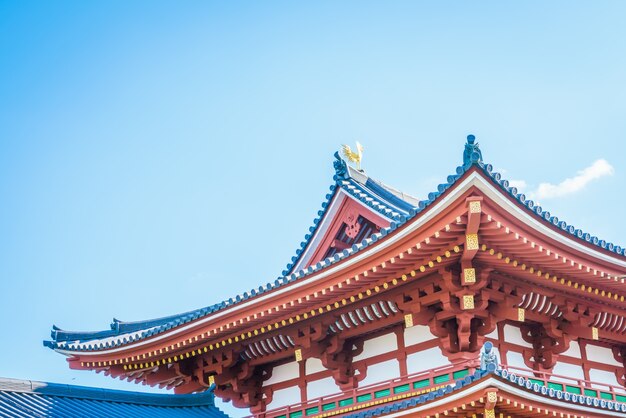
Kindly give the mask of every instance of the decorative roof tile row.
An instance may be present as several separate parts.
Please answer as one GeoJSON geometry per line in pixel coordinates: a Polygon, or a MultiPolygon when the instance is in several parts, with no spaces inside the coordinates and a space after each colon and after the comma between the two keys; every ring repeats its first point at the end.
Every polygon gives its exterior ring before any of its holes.
{"type": "MultiPolygon", "coordinates": [[[[330,187],[333,191],[340,188],[356,199],[388,219],[403,222],[407,217],[394,207],[384,203],[379,197],[375,197],[371,191],[351,179],[349,180],[339,180],[337,184],[330,187]]],[[[309,232],[305,236],[291,261],[282,272],[283,276],[288,275],[300,259],[306,249],[309,245],[332,199],[335,194],[327,194],[327,199],[323,204],[323,210],[318,212],[318,216],[313,222],[313,226],[309,227],[309,232]]]]}
{"type": "MultiPolygon", "coordinates": [[[[331,257],[305,269],[291,274],[286,270],[275,281],[216,304],[185,313],[147,321],[125,322],[114,319],[110,330],[91,332],[82,332],[66,331],[54,326],[51,335],[52,341],[44,341],[44,345],[53,349],[63,349],[75,351],[93,351],[112,348],[138,341],[201,318],[235,304],[246,300],[294,281],[337,262],[369,245],[396,228],[397,223],[392,221],[391,226],[357,244],[331,257]]],[[[307,245],[328,207],[336,189],[340,187],[350,194],[382,215],[402,223],[406,222],[406,217],[392,206],[382,203],[380,198],[369,191],[364,187],[359,187],[354,180],[338,180],[338,184],[330,186],[330,192],[326,197],[310,231],[292,259],[295,263],[304,249],[307,245]]],[[[291,263],[288,268],[292,267],[291,263]]]]}
{"type": "MultiPolygon", "coordinates": [[[[185,313],[149,321],[125,322],[115,320],[111,325],[111,330],[95,332],[78,332],[64,331],[54,326],[52,332],[52,341],[44,341],[44,345],[53,349],[69,349],[77,351],[92,351],[116,347],[144,339],[220,311],[233,305],[301,279],[342,260],[366,248],[415,217],[431,205],[444,193],[454,185],[472,167],[478,167],[496,185],[523,206],[535,216],[569,234],[574,238],[591,244],[620,256],[626,256],[626,248],[602,240],[560,220],[528,198],[515,187],[511,187],[508,180],[502,178],[500,173],[494,172],[492,165],[483,163],[480,150],[470,134],[466,148],[463,165],[456,168],[455,174],[449,175],[446,182],[438,185],[437,190],[429,193],[426,200],[420,200],[416,206],[406,201],[406,207],[400,208],[397,204],[398,197],[378,184],[375,192],[369,187],[355,179],[345,161],[336,153],[334,162],[335,174],[333,178],[337,184],[331,186],[322,207],[295,255],[281,277],[258,288],[213,305],[185,313]],[[359,243],[315,264],[296,272],[290,272],[306,248],[324,216],[337,189],[341,188],[382,215],[391,220],[389,227],[382,229],[359,243]]],[[[364,174],[359,173],[363,178],[367,178],[364,174]]]]}
{"type": "Polygon", "coordinates": [[[508,372],[500,369],[493,372],[482,370],[478,370],[473,374],[458,380],[454,383],[430,392],[408,399],[351,414],[344,415],[344,418],[368,418],[387,415],[396,412],[416,407],[446,396],[463,388],[489,375],[495,375],[519,387],[543,396],[556,400],[570,403],[576,405],[599,408],[609,411],[622,412],[626,413],[626,404],[610,400],[562,391],[542,385],[522,376],[517,376],[508,372]]]}
{"type": "Polygon", "coordinates": [[[391,220],[398,221],[405,221],[409,211],[415,209],[410,203],[403,201],[372,180],[361,173],[361,176],[367,179],[364,183],[357,180],[351,173],[351,169],[336,152],[334,165],[336,172],[333,179],[336,183],[330,187],[331,193],[326,195],[326,199],[322,204],[322,208],[318,213],[311,226],[290,262],[283,271],[281,275],[285,276],[289,274],[297,263],[310,243],[334,196],[335,192],[338,188],[343,189],[347,193],[376,212],[391,220]]]}
{"type": "Polygon", "coordinates": [[[211,391],[190,395],[153,394],[84,387],[67,385],[0,378],[0,417],[22,418],[41,417],[63,418],[82,417],[137,417],[176,418],[206,417],[211,418],[225,418],[229,417],[214,406],[214,396],[211,391]]]}
{"type": "Polygon", "coordinates": [[[493,374],[521,387],[541,395],[561,401],[569,402],[573,404],[585,405],[608,410],[622,412],[626,412],[626,403],[573,393],[556,389],[539,384],[529,378],[516,375],[505,370],[496,370],[493,374]]]}

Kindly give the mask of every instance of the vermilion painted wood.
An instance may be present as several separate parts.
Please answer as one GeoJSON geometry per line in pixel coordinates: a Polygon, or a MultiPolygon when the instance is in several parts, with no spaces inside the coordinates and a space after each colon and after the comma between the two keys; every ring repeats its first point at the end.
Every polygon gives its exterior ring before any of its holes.
{"type": "MultiPolygon", "coordinates": [[[[350,406],[357,407],[373,400],[387,400],[395,395],[393,389],[401,385],[427,379],[431,382],[428,386],[420,387],[420,390],[427,390],[440,385],[434,382],[434,377],[448,376],[447,384],[454,381],[453,373],[465,369],[460,365],[451,365],[426,370],[416,373],[365,386],[360,388],[316,398],[284,407],[272,409],[263,414],[251,415],[246,418],[263,416],[267,418],[272,418],[287,414],[296,413],[311,408],[318,407],[322,412],[322,405],[347,399],[353,400],[350,406]],[[374,393],[389,389],[390,395],[382,397],[375,398],[374,393]],[[358,396],[371,395],[367,401],[358,401],[358,396]]],[[[563,383],[578,388],[584,393],[584,389],[593,388],[611,395],[611,400],[616,401],[615,395],[626,395],[626,388],[591,381],[587,379],[573,379],[569,377],[545,372],[538,373],[532,369],[515,367],[504,365],[503,369],[521,376],[526,376],[543,382],[546,387],[549,382],[563,383]]],[[[447,406],[440,409],[450,408],[447,406]]],[[[341,409],[340,406],[334,409],[341,409]]]]}
{"type": "Polygon", "coordinates": [[[333,242],[338,232],[345,225],[348,214],[354,214],[357,219],[359,215],[377,225],[378,229],[389,227],[389,220],[385,219],[375,212],[367,208],[347,195],[343,200],[330,225],[320,243],[307,264],[304,268],[313,265],[322,260],[333,242]]]}
{"type": "MultiPolygon", "coordinates": [[[[182,341],[192,338],[206,329],[214,329],[245,317],[247,313],[251,314],[269,309],[289,302],[294,299],[303,298],[308,294],[314,293],[338,284],[338,279],[344,279],[360,273],[378,265],[389,258],[391,254],[397,254],[398,250],[393,248],[373,259],[360,263],[337,276],[331,276],[320,282],[304,287],[293,293],[281,296],[240,313],[229,315],[225,318],[208,324],[199,329],[188,332],[166,342],[150,345],[139,350],[129,345],[129,350],[123,353],[127,356],[137,355],[143,352],[157,350],[176,342],[182,341]]],[[[401,245],[408,248],[413,246],[411,241],[420,241],[442,228],[445,223],[441,220],[433,227],[423,229],[424,232],[416,237],[409,237],[402,241],[401,245]]],[[[314,305],[325,304],[329,301],[334,301],[347,291],[333,293],[329,292],[326,297],[321,297],[319,301],[301,304],[298,308],[302,310],[314,305]]],[[[281,319],[284,316],[270,316],[250,321],[251,326],[245,328],[251,328],[255,325],[281,319]]],[[[104,356],[100,358],[86,355],[84,361],[112,360],[120,356],[104,356]]],[[[462,205],[451,213],[451,222],[457,216],[461,215],[464,211],[462,205]]],[[[370,279],[360,281],[364,284],[371,283],[370,279]]],[[[457,243],[462,243],[462,237],[457,237],[457,243]]],[[[316,274],[306,280],[312,282],[316,274]]],[[[180,352],[189,350],[186,346],[180,352]]],[[[231,335],[239,335],[240,331],[231,335]]],[[[415,265],[420,260],[415,260],[415,265]]]]}
{"type": "MultiPolygon", "coordinates": [[[[432,206],[392,233],[396,237],[426,216],[434,215],[417,229],[383,250],[377,252],[391,237],[385,237],[361,252],[368,256],[351,265],[354,256],[333,265],[334,273],[318,280],[327,269],[254,299],[243,308],[233,307],[222,317],[202,324],[196,320],[187,332],[175,335],[171,331],[165,340],[148,339],[149,344],[141,348],[131,344],[117,355],[80,355],[70,360],[71,367],[104,370],[109,374],[151,384],[169,386],[183,382],[176,390],[183,392],[201,390],[207,386],[206,373],[219,373],[222,385],[259,387],[252,392],[216,392],[223,397],[239,396],[237,403],[245,406],[266,389],[260,387],[259,369],[271,371],[272,364],[294,357],[291,350],[249,361],[248,369],[231,373],[239,353],[249,341],[258,341],[260,335],[184,362],[184,367],[176,365],[174,371],[124,371],[121,366],[101,367],[84,367],[81,362],[107,361],[133,356],[140,362],[159,360],[257,329],[262,325],[287,319],[296,313],[318,308],[390,281],[425,264],[455,246],[464,247],[466,233],[478,232],[480,244],[552,274],[606,291],[626,291],[626,285],[593,276],[593,268],[614,275],[626,273],[605,260],[598,259],[533,230],[509,214],[476,188],[470,188],[445,209],[435,213],[432,206]],[[187,343],[190,338],[228,325],[228,330],[214,336],[187,343]],[[482,214],[468,214],[467,200],[481,200],[482,214]],[[577,266],[557,262],[547,254],[547,250],[573,260],[577,266]],[[144,358],[146,352],[159,351],[179,342],[180,348],[144,358]],[[511,237],[516,233],[527,238],[526,244],[511,237]],[[577,268],[578,263],[591,267],[591,273],[577,268]],[[359,280],[345,281],[358,275],[359,280]],[[291,286],[292,292],[281,292],[291,286]]],[[[521,292],[533,292],[547,296],[565,310],[568,321],[555,328],[549,317],[526,311],[526,320],[549,333],[551,338],[561,338],[562,332],[566,335],[564,343],[572,339],[591,338],[589,322],[595,312],[623,313],[626,302],[610,300],[599,295],[585,293],[516,268],[484,251],[477,251],[469,257],[463,249],[423,273],[417,271],[415,278],[348,305],[263,335],[289,334],[297,336],[299,331],[310,328],[311,334],[300,338],[304,349],[321,356],[328,349],[319,345],[314,329],[330,324],[342,313],[381,299],[393,300],[401,310],[401,314],[345,331],[340,338],[358,342],[381,327],[398,327],[403,321],[403,313],[412,313],[416,323],[426,325],[440,338],[439,345],[451,361],[470,365],[479,343],[497,323],[515,320],[521,292]],[[461,256],[477,270],[478,282],[461,288],[459,280],[461,256]],[[458,302],[463,295],[473,295],[476,308],[464,311],[458,302]],[[458,329],[446,329],[451,324],[458,329]]],[[[312,259],[313,263],[326,253],[348,213],[357,213],[383,227],[387,221],[347,197],[342,204],[312,259]]],[[[322,375],[344,380],[343,385],[359,383],[345,380],[354,368],[366,369],[367,362],[353,362],[337,359],[341,349],[326,361],[343,364],[343,375],[330,371],[322,375]]],[[[599,330],[600,338],[611,347],[626,343],[626,336],[599,330]]],[[[397,352],[367,361],[383,361],[388,358],[406,359],[407,350],[398,348],[397,352]]],[[[555,227],[547,226],[568,240],[566,234],[555,227]]],[[[502,195],[523,210],[528,210],[508,196],[502,195]]],[[[557,360],[562,353],[544,351],[557,360]]],[[[465,176],[475,172],[484,177],[481,171],[472,168],[465,176]]],[[[531,357],[529,350],[521,350],[527,360],[531,357]]],[[[445,192],[441,199],[451,194],[452,188],[445,192]]],[[[584,244],[595,251],[609,252],[584,244]]]]}

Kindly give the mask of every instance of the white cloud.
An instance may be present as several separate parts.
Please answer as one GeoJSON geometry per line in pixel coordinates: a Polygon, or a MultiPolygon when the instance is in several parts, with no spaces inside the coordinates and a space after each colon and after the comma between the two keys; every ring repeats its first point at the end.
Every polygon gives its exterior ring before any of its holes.
{"type": "MultiPolygon", "coordinates": [[[[589,183],[602,177],[613,175],[614,171],[613,166],[604,159],[599,159],[589,166],[579,172],[574,176],[566,179],[555,185],[547,182],[541,183],[535,189],[524,180],[518,179],[509,181],[509,186],[517,188],[519,192],[525,193],[527,197],[534,200],[538,204],[538,199],[548,199],[566,196],[580,191],[586,187],[589,183]]],[[[503,174],[508,171],[502,168],[499,173],[503,174]]]]}
{"type": "Polygon", "coordinates": [[[529,196],[538,199],[547,199],[561,197],[575,193],[585,188],[587,184],[602,177],[609,176],[614,173],[614,169],[605,159],[599,159],[589,166],[578,172],[576,176],[564,180],[556,185],[549,183],[541,183],[536,190],[529,193],[529,196]]]}

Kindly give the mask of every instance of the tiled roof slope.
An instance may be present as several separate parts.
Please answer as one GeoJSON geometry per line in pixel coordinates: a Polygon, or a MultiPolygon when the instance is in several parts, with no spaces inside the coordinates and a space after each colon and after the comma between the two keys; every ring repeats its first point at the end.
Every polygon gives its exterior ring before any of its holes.
{"type": "Polygon", "coordinates": [[[610,412],[614,416],[624,417],[626,412],[626,404],[610,400],[567,392],[541,385],[528,378],[509,373],[505,370],[498,370],[491,372],[484,370],[477,370],[473,375],[469,375],[451,384],[430,392],[408,399],[350,414],[346,414],[343,418],[366,418],[383,416],[397,412],[411,409],[445,397],[464,388],[474,386],[476,382],[493,379],[516,388],[522,388],[529,392],[548,398],[551,403],[560,402],[566,405],[591,407],[610,412]]]}
{"type": "Polygon", "coordinates": [[[341,190],[387,219],[396,222],[404,222],[411,212],[415,210],[419,201],[415,198],[397,191],[369,177],[362,171],[357,170],[347,165],[341,158],[338,153],[335,153],[335,174],[333,178],[335,184],[330,187],[331,193],[326,195],[326,200],[322,203],[322,207],[305,237],[290,262],[282,272],[283,276],[290,275],[311,242],[335,195],[341,190]]]}
{"type": "Polygon", "coordinates": [[[321,209],[292,260],[283,274],[274,281],[216,304],[181,314],[148,321],[126,322],[114,320],[110,330],[94,332],[83,332],[65,331],[53,326],[52,341],[44,341],[44,345],[54,349],[61,349],[75,351],[92,351],[115,347],[141,340],[203,317],[310,275],[362,250],[398,228],[425,210],[450,188],[469,170],[474,167],[481,171],[501,190],[515,200],[534,216],[542,221],[558,228],[575,239],[592,245],[622,257],[626,257],[626,248],[606,241],[583,231],[561,220],[528,198],[515,187],[510,186],[508,180],[502,178],[500,173],[493,171],[493,165],[483,163],[481,151],[473,135],[469,135],[463,154],[463,165],[457,167],[455,173],[448,176],[445,183],[439,184],[436,191],[429,193],[426,200],[418,200],[393,189],[348,166],[336,152],[334,164],[335,174],[333,178],[335,182],[330,188],[331,193],[327,194],[321,209]],[[341,189],[391,221],[390,225],[359,243],[311,266],[295,272],[290,271],[308,245],[337,189],[341,189]]]}
{"type": "Polygon", "coordinates": [[[22,418],[41,417],[63,418],[84,417],[108,417],[185,418],[189,417],[222,418],[229,417],[214,406],[214,395],[210,390],[199,394],[185,395],[153,394],[112,390],[39,382],[0,378],[0,417],[22,418]]]}

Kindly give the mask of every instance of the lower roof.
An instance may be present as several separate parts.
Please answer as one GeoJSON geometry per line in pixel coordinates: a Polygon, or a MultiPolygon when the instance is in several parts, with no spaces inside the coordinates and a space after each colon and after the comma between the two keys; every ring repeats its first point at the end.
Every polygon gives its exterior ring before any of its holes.
{"type": "Polygon", "coordinates": [[[138,417],[179,418],[194,417],[229,418],[214,405],[214,394],[208,391],[203,393],[187,395],[155,394],[114,390],[12,379],[0,378],[0,417],[57,417],[61,418],[84,417],[138,417]]]}
{"type": "MultiPolygon", "coordinates": [[[[367,407],[357,412],[358,408],[348,408],[347,413],[341,414],[342,418],[368,418],[382,416],[393,417],[416,416],[432,418],[445,415],[451,417],[475,416],[487,412],[485,400],[488,391],[495,391],[499,399],[495,399],[490,407],[504,411],[506,416],[563,416],[583,418],[618,417],[626,417],[626,403],[556,390],[540,384],[533,379],[509,373],[505,370],[488,371],[478,370],[473,374],[458,380],[453,384],[443,386],[427,391],[418,396],[410,396],[404,399],[381,406],[367,407]]],[[[404,396],[396,396],[396,398],[400,399],[404,396]]]]}

